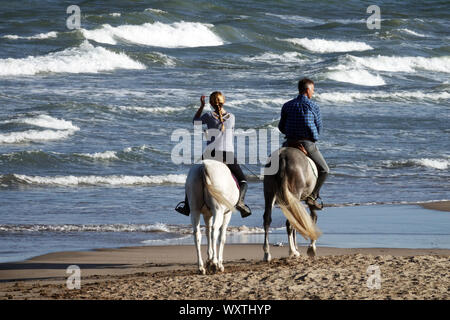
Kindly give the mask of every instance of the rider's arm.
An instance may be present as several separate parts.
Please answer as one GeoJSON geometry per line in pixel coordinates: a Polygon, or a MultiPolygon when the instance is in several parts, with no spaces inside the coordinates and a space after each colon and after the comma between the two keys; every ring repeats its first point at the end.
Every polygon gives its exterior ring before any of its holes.
{"type": "Polygon", "coordinates": [[[312,102],[311,105],[313,111],[314,117],[314,122],[317,129],[317,132],[320,134],[322,130],[322,122],[321,115],[319,107],[316,103],[312,102]]]}
{"type": "Polygon", "coordinates": [[[194,116],[193,121],[200,120],[201,120],[201,115],[205,106],[205,96],[200,97],[201,105],[197,111],[194,116]]]}

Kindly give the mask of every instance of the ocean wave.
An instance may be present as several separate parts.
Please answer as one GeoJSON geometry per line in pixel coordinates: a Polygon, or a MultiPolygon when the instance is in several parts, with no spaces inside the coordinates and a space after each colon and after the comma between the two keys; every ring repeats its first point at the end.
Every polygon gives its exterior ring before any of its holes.
{"type": "Polygon", "coordinates": [[[396,100],[400,101],[411,100],[420,100],[431,101],[446,100],[450,99],[450,92],[433,92],[411,91],[400,91],[398,92],[348,92],[344,93],[336,92],[331,92],[317,93],[316,97],[319,101],[328,102],[346,102],[374,100],[396,100]]]}
{"type": "Polygon", "coordinates": [[[267,16],[272,16],[280,19],[285,21],[298,23],[309,24],[321,25],[330,23],[349,24],[357,24],[366,23],[366,19],[322,19],[296,15],[283,15],[270,13],[266,13],[267,16]]]}
{"type": "Polygon", "coordinates": [[[167,12],[163,10],[159,9],[149,8],[147,8],[143,11],[151,12],[159,14],[167,14],[167,12]]]}
{"type": "Polygon", "coordinates": [[[296,38],[289,39],[281,39],[294,44],[299,45],[308,50],[313,52],[324,53],[340,52],[363,51],[372,50],[372,47],[363,42],[349,41],[340,41],[320,39],[296,38]]]}
{"type": "Polygon", "coordinates": [[[210,29],[214,26],[208,24],[182,21],[171,24],[167,24],[159,22],[151,23],[146,23],[142,25],[123,25],[116,27],[107,24],[103,24],[101,28],[92,30],[81,29],[83,36],[87,39],[102,43],[110,44],[114,45],[118,43],[118,40],[135,44],[152,46],[170,48],[195,47],[214,46],[219,46],[224,44],[223,40],[210,29]]]}
{"type": "Polygon", "coordinates": [[[283,104],[287,102],[287,98],[258,98],[254,99],[251,98],[247,99],[237,99],[229,101],[226,102],[226,107],[238,108],[243,108],[254,107],[260,109],[260,108],[265,109],[276,109],[280,108],[283,104]]]}
{"type": "Polygon", "coordinates": [[[254,63],[259,63],[259,62],[271,64],[276,63],[286,64],[297,63],[295,64],[301,63],[305,63],[307,60],[307,58],[301,54],[297,52],[287,52],[280,54],[279,54],[269,52],[256,56],[242,57],[241,59],[244,61],[254,63]]]}
{"type": "Polygon", "coordinates": [[[278,18],[285,21],[292,22],[296,22],[308,24],[314,23],[315,24],[321,24],[325,23],[325,21],[321,19],[319,19],[308,17],[296,15],[284,15],[269,13],[265,13],[266,16],[270,16],[278,18]]]}
{"type": "Polygon", "coordinates": [[[383,162],[384,166],[390,168],[413,167],[425,167],[433,169],[442,170],[448,170],[450,163],[450,159],[439,159],[423,158],[418,159],[399,160],[395,161],[389,160],[383,162]]]}
{"type": "Polygon", "coordinates": [[[414,31],[410,30],[406,28],[402,28],[397,30],[403,33],[404,33],[418,37],[426,37],[426,35],[418,33],[414,31]]]}
{"type": "Polygon", "coordinates": [[[402,72],[415,72],[418,70],[424,70],[438,72],[450,73],[450,56],[434,57],[415,57],[413,56],[409,57],[383,56],[379,55],[375,57],[358,57],[350,55],[347,55],[348,64],[339,66],[337,67],[345,68],[351,66],[362,66],[374,70],[379,71],[402,72]]]}
{"type": "Polygon", "coordinates": [[[350,83],[359,85],[368,86],[379,86],[387,84],[380,75],[374,75],[365,70],[359,69],[355,69],[351,70],[339,70],[328,72],[326,75],[326,77],[334,81],[350,83]]]}
{"type": "Polygon", "coordinates": [[[31,36],[27,36],[9,35],[4,35],[3,38],[16,40],[17,39],[36,40],[47,39],[51,38],[55,38],[58,36],[58,32],[54,31],[53,31],[46,33],[42,33],[31,36]]]}
{"type": "Polygon", "coordinates": [[[57,186],[65,186],[69,187],[74,186],[93,186],[97,185],[110,186],[122,186],[145,185],[176,184],[184,184],[186,180],[186,174],[175,174],[146,176],[130,176],[122,175],[100,176],[96,176],[92,175],[88,176],[33,176],[17,174],[9,174],[7,175],[0,175],[0,183],[7,185],[15,184],[32,185],[57,186]]]}
{"type": "Polygon", "coordinates": [[[129,112],[152,113],[171,113],[180,112],[186,109],[185,107],[148,107],[128,106],[119,106],[117,107],[113,107],[113,109],[116,109],[129,112]]]}
{"type": "Polygon", "coordinates": [[[152,233],[165,232],[169,233],[178,230],[162,223],[157,223],[155,224],[101,224],[97,225],[93,224],[69,224],[57,225],[35,224],[24,224],[16,225],[4,224],[0,225],[0,232],[72,232],[141,232],[152,233]],[[170,230],[174,229],[174,231],[170,230]]]}
{"type": "Polygon", "coordinates": [[[117,152],[113,151],[106,151],[102,152],[90,153],[85,153],[77,154],[75,155],[80,155],[80,156],[89,158],[97,160],[115,160],[119,159],[117,155],[117,152]]]}
{"type": "MultiPolygon", "coordinates": [[[[126,224],[121,223],[117,224],[63,224],[59,225],[45,224],[0,224],[0,232],[60,232],[64,233],[73,232],[130,232],[153,233],[167,233],[189,235],[193,232],[192,226],[188,225],[177,225],[160,223],[148,224],[126,224]]],[[[244,225],[242,226],[228,226],[227,232],[231,233],[248,234],[259,234],[264,233],[264,229],[260,227],[249,227],[244,225]]],[[[205,233],[206,227],[201,225],[201,232],[205,233]]]]}
{"type": "Polygon", "coordinates": [[[22,118],[11,120],[6,121],[3,123],[21,123],[40,127],[59,130],[70,130],[77,131],[81,129],[71,123],[73,122],[62,119],[58,119],[48,115],[39,115],[35,117],[22,118]]]}
{"type": "Polygon", "coordinates": [[[29,130],[22,132],[13,132],[4,134],[0,134],[0,144],[13,144],[33,142],[37,142],[58,140],[65,139],[74,133],[77,130],[44,130],[40,131],[36,130],[29,130]]]}
{"type": "Polygon", "coordinates": [[[123,53],[116,53],[101,47],[95,47],[85,40],[80,46],[49,54],[42,56],[30,56],[26,58],[17,59],[13,58],[0,59],[0,76],[34,75],[40,73],[45,73],[49,72],[56,73],[97,73],[101,71],[111,71],[117,69],[145,69],[146,67],[139,62],[133,60],[123,53]]]}
{"type": "Polygon", "coordinates": [[[443,199],[441,200],[417,201],[382,201],[366,202],[356,203],[358,202],[348,203],[337,203],[325,204],[324,207],[346,207],[365,206],[386,205],[419,205],[429,203],[439,202],[446,201],[450,201],[447,199],[443,199]]]}

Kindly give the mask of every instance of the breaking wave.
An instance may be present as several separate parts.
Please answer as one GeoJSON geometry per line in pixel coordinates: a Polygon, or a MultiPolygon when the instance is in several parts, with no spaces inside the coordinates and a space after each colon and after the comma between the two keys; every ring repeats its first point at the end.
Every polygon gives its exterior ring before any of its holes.
{"type": "Polygon", "coordinates": [[[0,59],[0,76],[34,75],[41,73],[97,73],[103,71],[111,71],[117,69],[146,69],[145,65],[132,59],[123,53],[115,53],[104,48],[91,45],[88,41],[84,41],[80,46],[71,48],[41,56],[30,56],[18,59],[12,58],[0,59]]]}
{"type": "Polygon", "coordinates": [[[214,26],[209,24],[182,21],[171,24],[167,24],[159,22],[151,23],[146,23],[142,25],[123,25],[116,27],[104,23],[101,28],[92,30],[81,29],[82,34],[86,38],[97,42],[115,45],[118,41],[136,44],[169,48],[195,47],[212,46],[219,46],[224,44],[223,40],[210,29],[214,26]]]}
{"type": "Polygon", "coordinates": [[[98,185],[109,186],[123,186],[146,185],[175,184],[184,184],[187,176],[184,174],[152,175],[140,176],[114,175],[106,176],[97,176],[93,175],[85,176],[75,176],[71,175],[67,176],[33,176],[17,174],[10,174],[8,175],[0,175],[0,183],[6,185],[20,184],[25,185],[58,186],[65,186],[69,187],[76,186],[94,186],[98,185]]]}
{"type": "Polygon", "coordinates": [[[324,53],[341,52],[362,51],[372,50],[372,47],[363,42],[349,41],[340,41],[320,39],[296,38],[292,38],[288,39],[283,39],[283,40],[300,46],[308,50],[313,52],[324,53]]]}

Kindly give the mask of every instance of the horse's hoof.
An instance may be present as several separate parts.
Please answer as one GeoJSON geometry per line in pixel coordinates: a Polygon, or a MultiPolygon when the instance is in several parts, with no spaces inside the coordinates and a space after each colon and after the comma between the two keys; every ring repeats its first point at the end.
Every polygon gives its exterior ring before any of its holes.
{"type": "Polygon", "coordinates": [[[209,269],[210,273],[214,274],[218,272],[219,271],[219,267],[218,264],[214,263],[212,263],[211,262],[210,267],[209,269]]]}
{"type": "Polygon", "coordinates": [[[307,251],[307,255],[311,258],[314,258],[316,256],[316,252],[315,248],[311,247],[308,247],[307,251]]]}
{"type": "Polygon", "coordinates": [[[220,263],[218,267],[219,271],[220,272],[224,272],[224,268],[223,264],[220,263]]]}
{"type": "Polygon", "coordinates": [[[201,267],[201,269],[200,267],[198,271],[200,275],[205,275],[206,273],[206,272],[205,268],[201,267]]]}
{"type": "Polygon", "coordinates": [[[271,257],[270,253],[265,253],[264,256],[263,261],[265,262],[269,262],[271,261],[271,257]]]}
{"type": "Polygon", "coordinates": [[[294,251],[289,254],[289,258],[296,258],[300,257],[300,253],[298,251],[294,251]]]}

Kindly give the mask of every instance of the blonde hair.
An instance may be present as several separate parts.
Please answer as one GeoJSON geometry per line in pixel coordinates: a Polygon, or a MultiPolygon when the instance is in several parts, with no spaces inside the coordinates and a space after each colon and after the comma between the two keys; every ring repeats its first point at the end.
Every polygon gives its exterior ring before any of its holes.
{"type": "Polygon", "coordinates": [[[224,95],[220,92],[218,91],[212,92],[209,98],[209,101],[212,107],[215,109],[219,116],[219,118],[221,122],[221,131],[224,131],[225,127],[224,126],[224,122],[221,110],[222,105],[225,103],[225,99],[224,95]]]}

